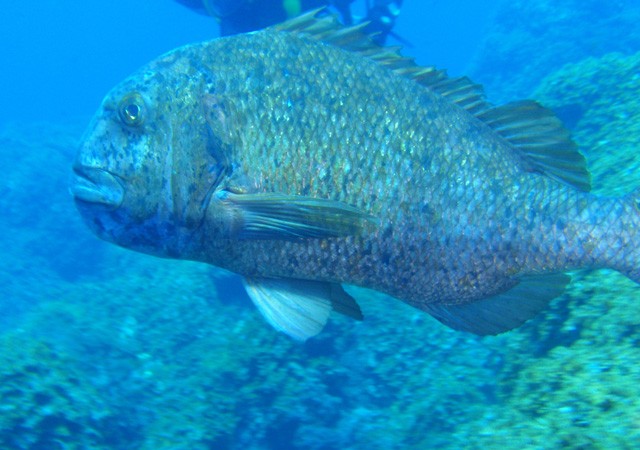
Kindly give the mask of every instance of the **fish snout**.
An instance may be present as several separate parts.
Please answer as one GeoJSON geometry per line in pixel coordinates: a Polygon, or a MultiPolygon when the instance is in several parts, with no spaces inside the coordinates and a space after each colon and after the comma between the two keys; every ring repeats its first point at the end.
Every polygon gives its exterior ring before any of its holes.
{"type": "Polygon", "coordinates": [[[124,188],[122,183],[118,177],[103,169],[96,167],[89,167],[76,164],[73,168],[73,173],[71,178],[69,190],[76,201],[102,205],[114,208],[120,206],[124,198],[124,188]]]}

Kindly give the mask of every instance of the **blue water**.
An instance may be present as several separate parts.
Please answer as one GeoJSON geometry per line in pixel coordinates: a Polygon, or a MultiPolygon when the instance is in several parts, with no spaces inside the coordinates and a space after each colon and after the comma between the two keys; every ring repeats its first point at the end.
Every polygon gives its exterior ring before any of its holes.
{"type": "MultiPolygon", "coordinates": [[[[640,440],[640,291],[633,283],[610,271],[575,272],[569,290],[544,313],[521,328],[497,337],[481,338],[447,329],[425,314],[374,293],[355,290],[366,318],[361,324],[334,316],[322,334],[301,345],[270,328],[254,309],[236,277],[199,264],[155,259],[100,243],[80,222],[66,187],[78,139],[107,90],[146,62],[182,44],[217,37],[217,23],[170,0],[89,2],[69,1],[12,2],[0,0],[0,165],[4,174],[0,183],[0,373],[0,449],[232,449],[545,448],[634,448],[640,440]]],[[[640,1],[499,2],[405,0],[395,32],[413,45],[403,51],[421,64],[447,68],[452,76],[468,75],[485,85],[490,99],[507,102],[534,95],[556,110],[572,131],[591,165],[597,193],[619,195],[640,184],[640,100],[635,99],[640,88],[640,1]]]]}
{"type": "MultiPolygon", "coordinates": [[[[2,84],[0,88],[0,122],[19,120],[42,120],[76,118],[91,115],[107,91],[114,85],[149,60],[180,45],[210,39],[218,35],[218,27],[214,20],[194,13],[177,3],[167,0],[91,2],[44,0],[40,2],[2,2],[3,13],[0,17],[0,47],[3,57],[2,84]]],[[[449,68],[460,75],[472,56],[491,7],[470,5],[464,1],[446,2],[407,2],[396,31],[415,45],[413,54],[422,62],[449,68]],[[461,17],[459,10],[467,11],[461,17]]]]}

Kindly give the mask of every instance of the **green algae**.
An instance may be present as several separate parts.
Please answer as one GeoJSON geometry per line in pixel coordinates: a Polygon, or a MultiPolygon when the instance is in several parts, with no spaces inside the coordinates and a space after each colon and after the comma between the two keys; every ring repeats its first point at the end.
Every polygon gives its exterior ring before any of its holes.
{"type": "MultiPolygon", "coordinates": [[[[335,316],[325,332],[302,346],[275,332],[262,319],[241,291],[228,289],[237,279],[201,264],[154,259],[108,246],[103,253],[107,264],[97,277],[85,277],[72,281],[60,277],[56,271],[41,271],[48,281],[37,285],[32,295],[43,299],[21,324],[23,335],[60,355],[57,365],[83,382],[69,387],[77,396],[101,403],[103,411],[118,411],[124,430],[108,420],[92,425],[97,437],[128,435],[131,441],[118,448],[260,448],[279,439],[290,448],[457,448],[542,446],[546,444],[589,447],[588,441],[623,449],[635,431],[633,418],[637,416],[637,338],[637,286],[609,271],[575,273],[571,288],[542,315],[520,329],[498,337],[480,338],[449,330],[425,314],[381,294],[355,288],[349,289],[361,304],[366,318],[362,323],[335,316]],[[107,399],[99,390],[109,387],[107,399]]],[[[46,382],[46,378],[21,386],[26,404],[33,403],[34,385],[46,382]]],[[[76,408],[75,422],[92,424],[92,412],[76,408]]],[[[16,419],[41,416],[36,408],[16,413],[16,419]]],[[[101,448],[98,437],[91,448],[101,448]]]]}
{"type": "Polygon", "coordinates": [[[95,390],[77,362],[67,355],[53,349],[46,343],[19,331],[0,337],[0,448],[64,448],[75,449],[100,447],[106,440],[99,430],[113,414],[99,392],[95,390]]]}
{"type": "MultiPolygon", "coordinates": [[[[572,305],[565,326],[580,329],[580,337],[568,346],[556,346],[543,356],[534,356],[523,347],[523,353],[510,351],[505,365],[499,374],[499,403],[492,410],[491,421],[466,424],[457,434],[469,441],[459,448],[493,447],[498,448],[518,448],[524,445],[533,448],[633,448],[640,437],[638,395],[640,391],[638,384],[640,356],[638,352],[638,316],[640,291],[637,286],[617,274],[601,271],[577,276],[564,299],[572,305]],[[577,304],[586,293],[590,293],[588,301],[581,305],[577,304]]],[[[513,336],[526,342],[533,330],[527,328],[493,340],[504,340],[513,336]]]]}
{"type": "Polygon", "coordinates": [[[87,371],[91,376],[106,375],[104,382],[115,392],[110,402],[124,413],[132,427],[141,431],[132,448],[206,448],[206,442],[214,442],[223,434],[229,434],[238,420],[234,416],[235,400],[230,389],[234,379],[227,379],[228,374],[237,372],[238,365],[242,363],[240,347],[231,342],[225,328],[230,323],[222,310],[219,316],[199,293],[200,289],[211,289],[210,295],[215,296],[215,288],[205,266],[185,263],[184,267],[173,267],[169,262],[146,258],[133,262],[127,258],[138,256],[117,250],[127,262],[121,261],[129,270],[113,276],[108,283],[85,282],[68,287],[66,294],[48,303],[32,316],[34,329],[41,323],[56,324],[46,330],[48,337],[73,349],[75,356],[91,362],[87,371]]]}

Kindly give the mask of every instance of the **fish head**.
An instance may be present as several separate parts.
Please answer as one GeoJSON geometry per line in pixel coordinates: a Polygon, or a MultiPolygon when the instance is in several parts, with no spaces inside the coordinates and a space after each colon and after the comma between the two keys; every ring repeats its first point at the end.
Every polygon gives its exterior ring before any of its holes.
{"type": "Polygon", "coordinates": [[[203,107],[203,100],[193,93],[198,90],[198,83],[204,82],[204,75],[189,63],[189,57],[173,52],[144,68],[117,86],[106,96],[83,137],[74,164],[70,191],[85,222],[100,238],[131,249],[163,257],[183,257],[193,243],[204,219],[209,198],[225,171],[225,164],[220,155],[220,141],[212,138],[203,107]]]}

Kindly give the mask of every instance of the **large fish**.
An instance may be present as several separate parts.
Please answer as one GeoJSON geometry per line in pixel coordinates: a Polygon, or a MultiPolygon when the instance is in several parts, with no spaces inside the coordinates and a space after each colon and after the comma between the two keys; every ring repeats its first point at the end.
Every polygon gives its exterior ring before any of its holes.
{"type": "Polygon", "coordinates": [[[71,190],[84,220],[99,237],[127,248],[164,257],[202,261],[242,274],[249,295],[272,326],[300,340],[320,332],[332,309],[359,319],[361,310],[340,284],[353,284],[385,292],[433,315],[447,326],[480,334],[496,334],[521,325],[562,292],[569,278],[561,272],[569,269],[610,267],[638,282],[640,198],[636,192],[622,198],[603,198],[590,194],[585,160],[553,114],[531,100],[495,107],[486,103],[479,87],[465,78],[451,79],[433,68],[418,67],[395,50],[377,47],[356,28],[341,28],[334,19],[313,13],[262,31],[181,47],[155,60],[114,88],[107,96],[84,137],[76,160],[71,190]]]}

